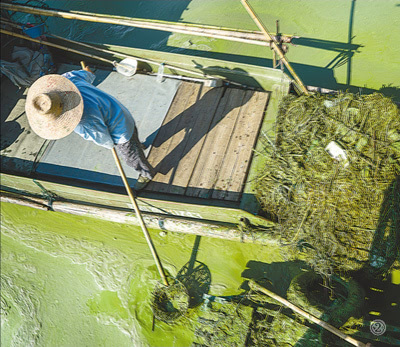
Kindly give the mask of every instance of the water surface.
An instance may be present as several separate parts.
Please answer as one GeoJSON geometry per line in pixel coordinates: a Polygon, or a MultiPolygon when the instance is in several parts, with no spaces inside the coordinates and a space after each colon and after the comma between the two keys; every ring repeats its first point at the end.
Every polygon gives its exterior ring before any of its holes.
{"type": "MultiPolygon", "coordinates": [[[[2,275],[2,345],[24,346],[28,345],[49,346],[127,346],[131,345],[172,346],[190,346],[193,340],[193,325],[202,308],[191,309],[184,324],[171,326],[157,321],[155,332],[151,332],[152,314],[150,306],[151,294],[159,277],[152,257],[140,228],[60,213],[42,211],[2,202],[2,275]]],[[[201,237],[196,259],[208,267],[212,275],[210,295],[232,295],[242,293],[241,287],[247,277],[270,277],[277,285],[276,290],[283,295],[291,279],[300,270],[298,265],[289,263],[285,264],[277,248],[201,237]]],[[[150,231],[166,271],[173,276],[189,261],[195,241],[194,236],[171,233],[161,237],[158,231],[150,231]]]]}

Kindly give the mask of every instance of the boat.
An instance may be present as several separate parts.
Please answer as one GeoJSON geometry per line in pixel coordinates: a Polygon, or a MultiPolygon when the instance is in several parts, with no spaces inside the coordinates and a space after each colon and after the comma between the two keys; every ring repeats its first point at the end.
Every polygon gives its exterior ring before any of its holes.
{"type": "MultiPolygon", "coordinates": [[[[259,134],[264,133],[274,141],[274,125],[280,100],[287,95],[292,87],[292,79],[281,70],[208,58],[169,53],[154,52],[142,49],[129,49],[129,55],[123,47],[104,48],[50,35],[32,37],[16,25],[2,19],[2,47],[7,46],[10,40],[17,39],[46,46],[52,53],[57,74],[80,68],[79,61],[83,59],[95,69],[96,78],[95,85],[119,99],[133,113],[139,132],[140,140],[147,146],[146,153],[150,162],[156,169],[157,173],[152,182],[143,190],[137,192],[138,205],[149,228],[165,231],[183,232],[240,241],[265,243],[276,242],[265,233],[276,224],[262,214],[254,192],[254,183],[263,164],[263,156],[257,155],[263,147],[259,134]],[[108,63],[124,57],[137,60],[137,70],[133,76],[125,76],[108,63]]],[[[1,201],[16,203],[46,210],[84,215],[117,222],[139,225],[110,152],[82,139],[74,133],[65,138],[55,141],[42,140],[31,130],[24,113],[24,98],[27,90],[18,90],[6,77],[2,75],[2,118],[6,126],[2,126],[1,175],[1,201]]],[[[138,173],[124,165],[130,186],[134,187],[138,173]]],[[[3,10],[13,5],[2,4],[3,10]]]]}
{"type": "MultiPolygon", "coordinates": [[[[23,34],[32,28],[19,28],[2,21],[9,26],[2,30],[2,48],[11,47],[11,40],[31,41],[50,48],[58,73],[80,68],[80,60],[84,59],[95,71],[97,86],[120,99],[132,111],[150,162],[157,168],[157,176],[145,189],[137,192],[137,200],[147,226],[158,231],[161,236],[168,231],[263,244],[279,243],[268,232],[276,227],[275,223],[263,214],[254,193],[255,182],[265,166],[265,156],[259,155],[265,147],[262,138],[274,146],[275,134],[274,125],[281,100],[297,87],[295,82],[281,70],[210,58],[113,46],[102,46],[73,41],[51,35],[31,37],[23,34]],[[131,76],[123,75],[124,58],[135,62],[138,70],[131,76]]],[[[29,128],[24,112],[25,88],[18,90],[6,77],[2,76],[2,110],[1,201],[15,203],[49,211],[45,213],[63,212],[134,225],[140,224],[127,197],[110,152],[83,140],[74,134],[58,141],[45,141],[37,137],[29,128]]],[[[297,223],[293,229],[292,247],[312,248],[298,235],[309,214],[307,205],[302,213],[293,212],[297,223]]],[[[249,261],[242,277],[251,279],[257,273],[267,276],[266,271],[258,271],[261,261],[249,261]]],[[[131,186],[135,186],[137,174],[125,166],[131,186]]],[[[275,263],[276,283],[281,282],[282,263],[275,263]]],[[[277,329],[275,333],[292,344],[294,338],[277,329]]],[[[274,309],[269,312],[263,311],[259,322],[264,325],[266,316],[278,312],[274,309]]],[[[220,304],[229,297],[203,296],[220,304]]],[[[178,275],[193,269],[194,256],[178,275]]],[[[382,258],[372,253],[371,266],[382,262],[382,258]]],[[[357,293],[357,306],[364,298],[364,293],[352,289],[352,294],[357,293]]],[[[349,251],[347,255],[359,264],[361,260],[349,251]]],[[[162,24],[142,21],[134,25],[158,25],[162,24]]],[[[299,331],[307,327],[295,327],[292,319],[285,321],[299,331]]],[[[279,318],[273,323],[280,328],[285,325],[279,318]]],[[[305,273],[313,280],[321,277],[311,273],[305,273]]],[[[211,274],[203,263],[203,274],[211,274]]],[[[296,277],[291,284],[296,285],[302,277],[296,277]]],[[[370,335],[362,339],[376,340],[376,336],[370,335]]],[[[381,225],[388,226],[391,220],[385,219],[381,225]]],[[[236,330],[230,322],[227,326],[230,331],[236,330]]],[[[226,35],[228,30],[221,30],[217,35],[226,35]]],[[[329,252],[321,252],[324,262],[329,252]]],[[[247,317],[257,317],[249,309],[247,317]]],[[[317,234],[315,224],[309,233],[317,234]]],[[[288,257],[288,248],[281,247],[288,257]]],[[[337,311],[339,320],[346,320],[337,311]]],[[[352,247],[357,250],[365,253],[365,249],[352,247]]],[[[299,298],[299,293],[294,289],[294,296],[299,298]]],[[[229,317],[225,310],[220,316],[229,317]]],[[[302,339],[311,337],[301,333],[302,339]]],[[[272,43],[258,39],[266,45],[272,43]]],[[[210,279],[204,287],[209,289],[210,279]]],[[[310,145],[307,154],[314,149],[310,145]]],[[[313,255],[313,261],[321,259],[313,255]]],[[[231,306],[233,312],[238,308],[231,306]]]]}

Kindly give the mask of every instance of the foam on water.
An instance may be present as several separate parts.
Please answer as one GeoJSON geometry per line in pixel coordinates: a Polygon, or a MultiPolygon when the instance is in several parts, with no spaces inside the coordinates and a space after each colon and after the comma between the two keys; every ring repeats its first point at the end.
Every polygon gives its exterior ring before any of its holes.
{"type": "MultiPolygon", "coordinates": [[[[36,210],[26,207],[2,203],[2,283],[2,309],[9,313],[2,327],[2,343],[9,346],[12,339],[25,341],[25,345],[47,345],[68,346],[77,345],[128,346],[132,345],[173,346],[190,345],[194,338],[193,326],[202,308],[191,309],[179,324],[171,325],[156,321],[156,330],[152,333],[152,320],[151,299],[159,274],[140,228],[78,216],[36,210]],[[39,325],[39,334],[34,333],[39,325]]],[[[196,258],[210,269],[211,277],[210,295],[231,295],[240,293],[240,285],[243,281],[242,274],[246,267],[257,265],[252,259],[269,262],[282,262],[276,248],[207,238],[201,238],[196,258]]],[[[175,275],[191,258],[195,236],[171,233],[161,237],[157,231],[149,230],[167,274],[175,275]]]]}
{"type": "MultiPolygon", "coordinates": [[[[120,312],[110,315],[104,312],[97,312],[96,317],[101,324],[114,325],[130,338],[135,345],[143,345],[144,338],[141,333],[141,328],[137,321],[137,311],[140,306],[149,306],[146,300],[137,302],[135,295],[139,291],[150,291],[147,284],[156,282],[156,276],[150,263],[148,266],[142,264],[138,265],[140,258],[139,254],[128,254],[124,251],[118,250],[98,241],[81,239],[38,230],[33,227],[21,229],[13,227],[12,223],[4,221],[2,227],[3,236],[11,238],[17,242],[37,251],[57,258],[61,257],[66,258],[75,264],[82,264],[92,276],[99,290],[114,293],[120,302],[120,312]]],[[[11,341],[13,346],[25,345],[36,345],[41,327],[41,318],[39,314],[39,305],[47,303],[45,296],[38,298],[43,289],[36,275],[33,283],[22,276],[28,272],[35,274],[35,267],[30,264],[25,264],[16,253],[4,251],[2,255],[2,263],[16,268],[10,272],[6,271],[7,275],[2,275],[1,279],[2,291],[2,300],[4,300],[4,329],[12,335],[11,341]],[[14,315],[13,319],[9,319],[10,313],[14,315]]]]}
{"type": "MultiPolygon", "coordinates": [[[[35,346],[40,338],[41,323],[38,316],[38,312],[39,303],[34,294],[33,284],[25,281],[17,275],[13,277],[2,275],[1,278],[1,316],[2,344],[10,346],[35,346]],[[5,335],[3,339],[3,331],[11,332],[5,335]]],[[[8,256],[13,256],[13,254],[8,254],[8,256]]]]}

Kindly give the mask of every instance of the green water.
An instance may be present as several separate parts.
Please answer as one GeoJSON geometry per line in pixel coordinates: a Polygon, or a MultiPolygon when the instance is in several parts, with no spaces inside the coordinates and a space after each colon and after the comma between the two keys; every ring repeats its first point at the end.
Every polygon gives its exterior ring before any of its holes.
{"type": "MultiPolygon", "coordinates": [[[[1,208],[2,220],[1,258],[2,264],[2,331],[1,338],[2,346],[126,346],[133,345],[170,346],[189,346],[193,340],[193,325],[201,308],[190,310],[184,324],[172,326],[157,321],[155,331],[151,332],[152,314],[150,306],[151,294],[159,277],[151,255],[140,228],[64,214],[41,211],[2,202],[1,208]]],[[[240,287],[249,275],[256,277],[269,276],[277,285],[277,291],[283,294],[291,279],[300,269],[296,264],[284,263],[277,248],[224,241],[215,239],[201,238],[196,260],[206,264],[212,275],[210,295],[230,295],[242,293],[240,287]]],[[[167,272],[174,276],[190,259],[195,237],[170,233],[163,237],[156,231],[151,231],[152,237],[167,272]]]]}
{"type": "MultiPolygon", "coordinates": [[[[301,38],[293,40],[296,46],[289,46],[288,58],[296,72],[307,85],[365,93],[378,90],[400,102],[400,5],[398,0],[268,0],[253,0],[248,1],[270,32],[275,32],[275,21],[280,20],[280,31],[286,34],[296,35],[301,38]]],[[[51,29],[62,35],[89,41],[211,57],[272,67],[272,53],[269,48],[209,38],[193,37],[181,34],[173,34],[142,29],[66,20],[50,19],[51,29]]],[[[126,1],[46,1],[50,6],[59,8],[88,11],[143,18],[186,22],[252,30],[259,30],[239,0],[203,0],[155,1],[149,0],[129,2],[129,7],[126,1]]]]}

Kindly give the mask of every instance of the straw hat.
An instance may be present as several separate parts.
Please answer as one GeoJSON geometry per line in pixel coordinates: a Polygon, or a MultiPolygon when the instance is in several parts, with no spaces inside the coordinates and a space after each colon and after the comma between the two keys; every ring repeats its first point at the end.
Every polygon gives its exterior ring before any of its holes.
{"type": "Polygon", "coordinates": [[[65,137],[73,131],[80,121],[83,113],[83,102],[82,97],[77,87],[68,79],[60,75],[50,74],[40,78],[32,84],[28,91],[25,108],[26,114],[30,125],[33,131],[42,138],[53,140],[65,137]]]}

